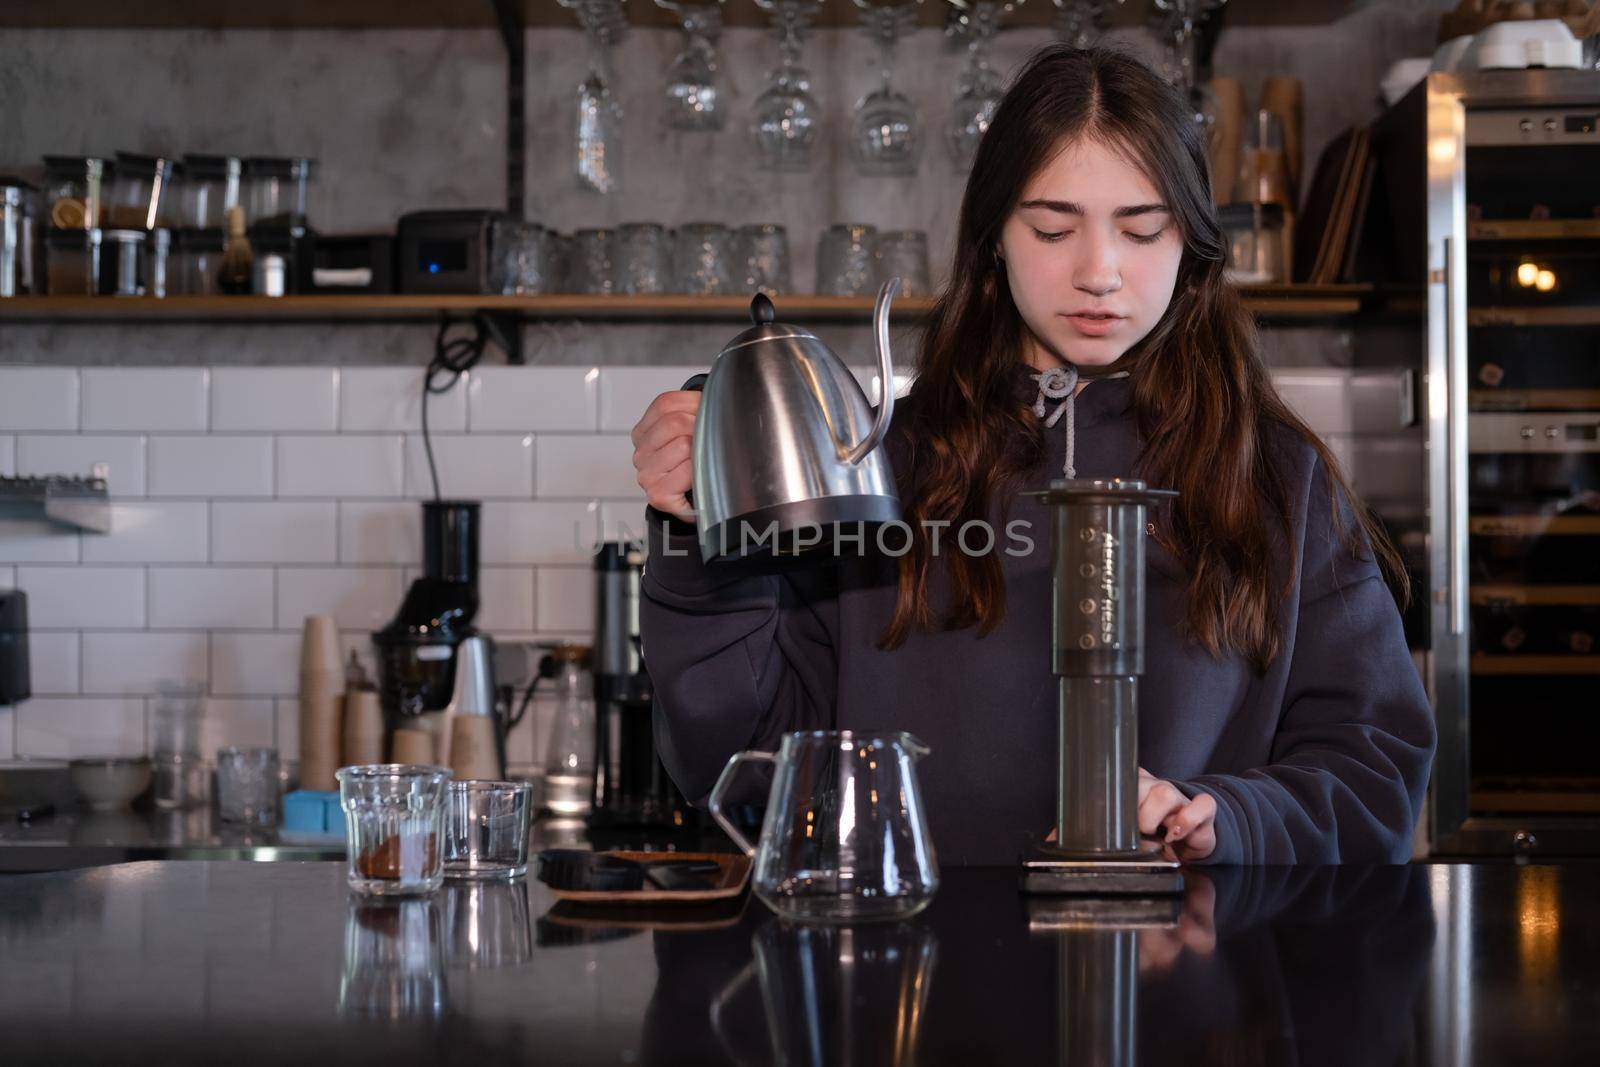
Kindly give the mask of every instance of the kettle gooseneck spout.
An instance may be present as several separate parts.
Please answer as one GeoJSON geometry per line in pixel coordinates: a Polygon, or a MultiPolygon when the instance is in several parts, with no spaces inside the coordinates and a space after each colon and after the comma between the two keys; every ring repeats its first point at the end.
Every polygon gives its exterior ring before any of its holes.
{"type": "Polygon", "coordinates": [[[879,292],[876,300],[873,317],[878,368],[882,394],[870,433],[844,456],[851,464],[858,464],[881,443],[889,428],[892,418],[895,388],[889,337],[889,307],[900,286],[900,280],[897,276],[885,282],[879,292]]]}

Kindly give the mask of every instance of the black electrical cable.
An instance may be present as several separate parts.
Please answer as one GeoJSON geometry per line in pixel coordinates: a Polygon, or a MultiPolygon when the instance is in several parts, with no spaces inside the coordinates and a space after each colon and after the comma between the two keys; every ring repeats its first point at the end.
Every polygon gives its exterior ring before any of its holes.
{"type": "Polygon", "coordinates": [[[442,500],[435,458],[432,446],[428,414],[430,396],[448,391],[456,385],[460,378],[482,359],[488,340],[488,324],[481,314],[468,320],[453,320],[447,315],[442,315],[435,346],[435,353],[425,373],[421,405],[421,427],[432,486],[434,500],[442,500]],[[474,332],[472,337],[447,338],[450,328],[456,325],[472,325],[474,332]],[[437,385],[435,380],[448,374],[448,379],[437,385]]]}

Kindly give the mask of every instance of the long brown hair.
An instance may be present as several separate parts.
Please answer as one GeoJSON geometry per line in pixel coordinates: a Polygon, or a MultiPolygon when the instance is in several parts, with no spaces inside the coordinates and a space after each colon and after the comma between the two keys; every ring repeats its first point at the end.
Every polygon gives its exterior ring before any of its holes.
{"type": "MultiPolygon", "coordinates": [[[[901,557],[896,609],[879,647],[898,648],[914,629],[935,627],[928,584],[935,556],[926,533],[928,520],[987,521],[991,500],[1008,502],[1047,454],[1043,429],[1015,393],[1025,328],[996,255],[1000,234],[1029,180],[1063,148],[1083,137],[1093,137],[1139,164],[1172,210],[1184,243],[1173,299],[1155,327],[1118,362],[1133,367],[1133,407],[1144,444],[1136,473],[1154,485],[1179,490],[1177,501],[1156,515],[1157,537],[1189,571],[1185,631],[1213,654],[1239,653],[1263,671],[1281,648],[1274,615],[1296,579],[1297,559],[1280,583],[1274,571],[1273,525],[1292,543],[1293,501],[1268,436],[1276,423],[1315,448],[1326,470],[1342,542],[1356,556],[1364,534],[1400,597],[1407,596],[1405,573],[1391,542],[1350,489],[1330,451],[1278,397],[1264,366],[1254,322],[1223,272],[1224,239],[1212,204],[1206,145],[1180,95],[1137,59],[1112,50],[1052,45],[1034,54],[1006,93],[978,149],[963,198],[949,283],[936,302],[924,334],[906,429],[912,470],[901,473],[903,512],[914,533],[911,549],[901,557]],[[1355,528],[1341,520],[1340,495],[1350,502],[1355,528]]],[[[950,597],[937,628],[994,631],[1005,612],[1004,577],[997,553],[942,552],[950,573],[950,597]]]]}

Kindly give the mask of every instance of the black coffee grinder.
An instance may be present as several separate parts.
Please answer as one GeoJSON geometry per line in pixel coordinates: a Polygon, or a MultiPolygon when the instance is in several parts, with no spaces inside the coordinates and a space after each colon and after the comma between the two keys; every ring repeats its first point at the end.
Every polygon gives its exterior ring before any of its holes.
{"type": "MultiPolygon", "coordinates": [[[[386,739],[391,739],[395,729],[415,725],[419,716],[441,711],[450,704],[455,682],[457,649],[468,636],[483,636],[471,625],[479,609],[479,501],[438,500],[423,502],[423,575],[413,582],[394,620],[371,636],[377,651],[380,699],[384,714],[386,739]]],[[[497,730],[502,766],[504,761],[504,729],[497,730]]]]}
{"type": "Polygon", "coordinates": [[[595,770],[589,822],[595,827],[693,828],[699,825],[698,817],[669,777],[656,750],[653,731],[652,686],[642,658],[640,631],[640,588],[644,559],[643,549],[633,542],[605,542],[596,557],[596,634],[593,659],[596,718],[595,770]]]}

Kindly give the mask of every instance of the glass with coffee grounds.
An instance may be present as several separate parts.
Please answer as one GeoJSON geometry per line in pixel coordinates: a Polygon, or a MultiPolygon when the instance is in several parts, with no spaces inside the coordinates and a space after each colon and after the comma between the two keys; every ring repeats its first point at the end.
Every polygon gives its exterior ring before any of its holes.
{"type": "Polygon", "coordinates": [[[346,824],[347,878],[350,888],[368,895],[411,895],[434,892],[444,879],[443,854],[447,783],[452,775],[447,767],[403,764],[379,764],[342,767],[336,772],[346,824]]]}

